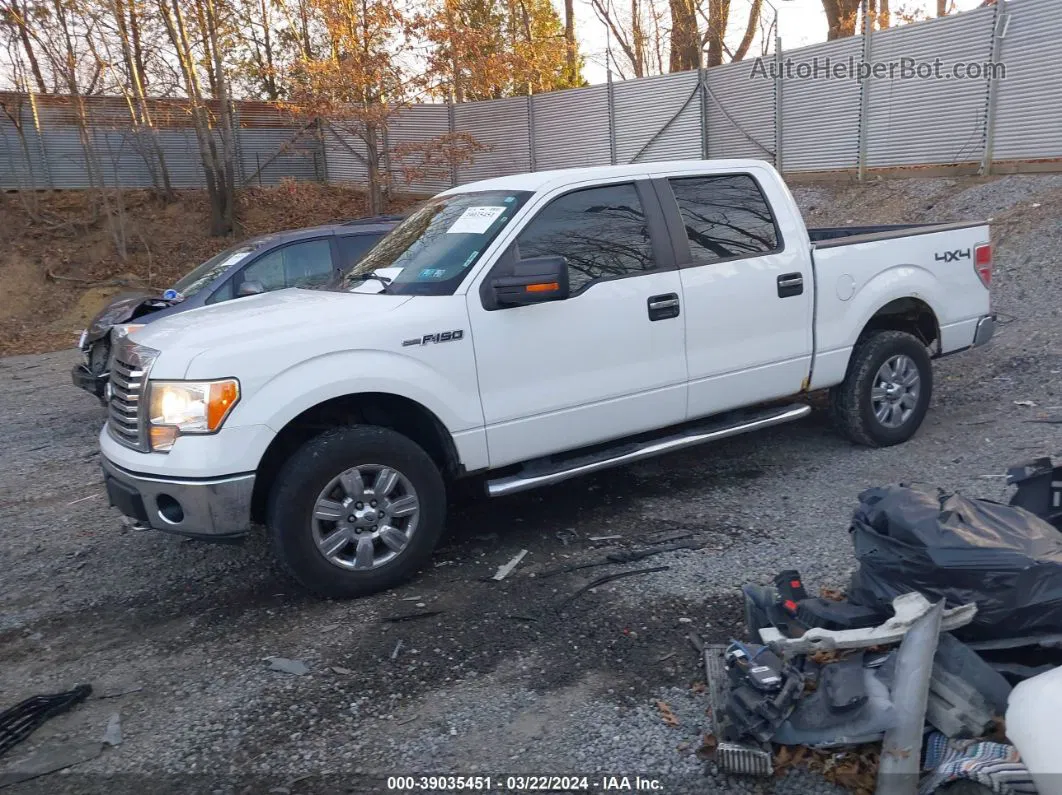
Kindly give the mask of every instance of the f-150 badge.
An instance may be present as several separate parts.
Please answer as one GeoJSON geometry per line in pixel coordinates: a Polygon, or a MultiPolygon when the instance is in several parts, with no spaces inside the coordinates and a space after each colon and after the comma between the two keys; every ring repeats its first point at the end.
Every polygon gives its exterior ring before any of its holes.
{"type": "Polygon", "coordinates": [[[451,331],[442,332],[431,334],[427,334],[420,338],[416,338],[403,341],[402,347],[424,345],[454,341],[463,339],[464,330],[453,330],[451,331]]]}

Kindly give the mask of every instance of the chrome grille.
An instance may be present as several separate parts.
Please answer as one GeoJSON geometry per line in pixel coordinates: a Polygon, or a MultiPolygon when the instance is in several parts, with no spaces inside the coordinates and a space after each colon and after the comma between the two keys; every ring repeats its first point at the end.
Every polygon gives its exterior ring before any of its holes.
{"type": "Polygon", "coordinates": [[[157,355],[154,350],[133,344],[124,339],[119,342],[110,371],[110,396],[108,400],[108,425],[111,436],[124,445],[144,452],[148,451],[148,444],[144,400],[149,368],[157,355]]]}

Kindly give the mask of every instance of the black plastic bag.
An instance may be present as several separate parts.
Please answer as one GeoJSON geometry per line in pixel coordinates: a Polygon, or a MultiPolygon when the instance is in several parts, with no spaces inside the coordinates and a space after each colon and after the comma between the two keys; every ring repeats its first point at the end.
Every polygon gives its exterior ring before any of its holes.
{"type": "Polygon", "coordinates": [[[932,494],[900,486],[885,486],[863,491],[850,529],[860,569],[853,575],[847,597],[852,603],[889,610],[894,597],[915,590],[933,601],[945,598],[949,607],[976,601],[979,610],[972,624],[954,632],[961,638],[976,640],[1062,632],[1062,534],[1046,521],[1021,508],[957,495],[932,494]]]}

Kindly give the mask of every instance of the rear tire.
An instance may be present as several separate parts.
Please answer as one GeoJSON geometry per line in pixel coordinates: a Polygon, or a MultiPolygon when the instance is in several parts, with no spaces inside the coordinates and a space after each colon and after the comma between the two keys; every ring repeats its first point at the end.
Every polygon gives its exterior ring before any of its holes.
{"type": "Polygon", "coordinates": [[[275,556],[286,571],[304,587],[318,595],[331,598],[350,598],[389,589],[407,580],[428,562],[445,525],[446,493],[442,475],[430,456],[412,440],[390,429],[361,425],[333,429],[305,443],[287,460],[278,475],[269,502],[267,523],[275,556]]]}
{"type": "Polygon", "coordinates": [[[906,332],[886,330],[872,332],[862,337],[854,347],[844,382],[830,390],[830,415],[837,429],[853,442],[872,447],[891,446],[905,442],[915,434],[923,422],[932,394],[932,366],[928,351],[920,340],[906,332]]]}

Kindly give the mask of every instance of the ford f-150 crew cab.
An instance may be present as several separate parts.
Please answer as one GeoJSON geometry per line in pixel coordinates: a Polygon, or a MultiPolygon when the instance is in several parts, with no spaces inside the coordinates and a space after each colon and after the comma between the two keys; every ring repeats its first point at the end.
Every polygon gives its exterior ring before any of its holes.
{"type": "Polygon", "coordinates": [[[257,520],[267,525],[278,560],[305,586],[325,596],[351,596],[393,586],[427,562],[443,528],[448,486],[463,478],[483,479],[489,495],[503,495],[805,416],[808,392],[828,389],[832,414],[842,432],[857,443],[880,447],[906,441],[921,425],[932,395],[931,359],[985,343],[992,336],[990,231],[984,223],[808,230],[781,175],[763,161],[659,162],[522,174],[456,187],[435,197],[397,226],[331,290],[293,288],[185,312],[130,333],[117,346],[109,387],[109,416],[99,439],[109,500],[140,526],[215,539],[238,538],[257,520]]]}

